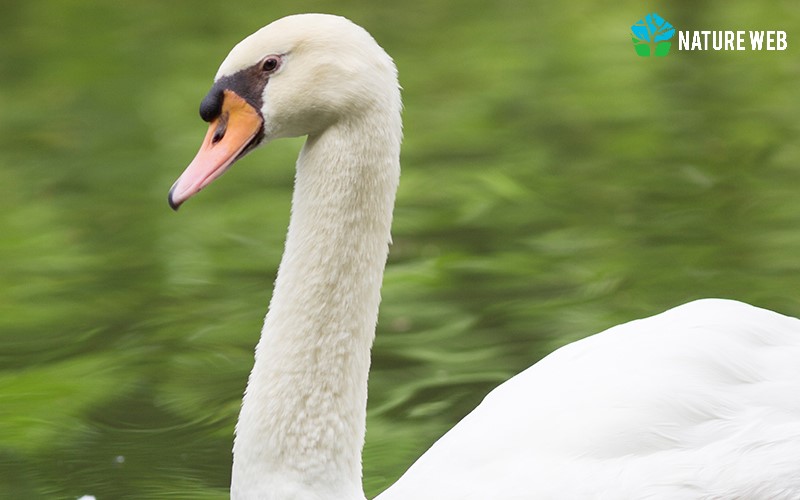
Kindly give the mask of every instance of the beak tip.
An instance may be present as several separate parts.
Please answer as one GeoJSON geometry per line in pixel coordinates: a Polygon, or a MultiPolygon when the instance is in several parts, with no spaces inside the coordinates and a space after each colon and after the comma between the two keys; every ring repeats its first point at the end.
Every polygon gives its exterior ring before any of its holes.
{"type": "Polygon", "coordinates": [[[179,208],[182,203],[182,201],[180,201],[176,202],[173,196],[174,194],[175,189],[175,185],[173,185],[173,186],[170,190],[168,196],[168,201],[169,205],[174,211],[178,211],[179,208]]]}

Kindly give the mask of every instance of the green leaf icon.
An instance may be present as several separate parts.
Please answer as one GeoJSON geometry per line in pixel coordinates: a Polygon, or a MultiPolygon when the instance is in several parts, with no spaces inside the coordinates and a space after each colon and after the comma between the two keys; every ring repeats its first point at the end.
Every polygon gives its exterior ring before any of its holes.
{"type": "Polygon", "coordinates": [[[649,44],[640,40],[635,37],[631,37],[633,41],[635,50],[638,55],[642,57],[649,57],[651,52],[649,44]]]}

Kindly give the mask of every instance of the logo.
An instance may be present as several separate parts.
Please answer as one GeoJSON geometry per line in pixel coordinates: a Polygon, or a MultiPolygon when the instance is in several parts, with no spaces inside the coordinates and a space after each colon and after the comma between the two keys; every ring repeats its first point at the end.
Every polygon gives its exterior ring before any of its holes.
{"type": "MultiPolygon", "coordinates": [[[[698,30],[678,30],[677,51],[786,51],[789,45],[787,31],[774,29],[763,30],[702,29],[698,30]]],[[[676,30],[674,26],[659,15],[654,12],[648,14],[631,26],[632,40],[636,54],[642,57],[663,57],[669,54],[672,44],[671,39],[675,36],[676,30]]]]}
{"type": "Polygon", "coordinates": [[[671,45],[670,39],[674,36],[675,30],[672,25],[656,13],[650,13],[631,26],[632,35],[632,39],[636,53],[642,57],[648,57],[652,56],[661,57],[666,56],[669,52],[671,45]]]}

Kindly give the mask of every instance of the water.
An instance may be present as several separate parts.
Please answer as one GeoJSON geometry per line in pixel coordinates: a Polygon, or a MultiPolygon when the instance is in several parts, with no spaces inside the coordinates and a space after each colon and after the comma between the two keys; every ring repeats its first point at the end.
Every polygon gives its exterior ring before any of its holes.
{"type": "MultiPolygon", "coordinates": [[[[627,27],[646,13],[638,2],[624,2],[612,11],[585,1],[559,5],[499,1],[487,12],[481,2],[426,2],[414,8],[353,1],[338,11],[367,27],[398,62],[405,99],[403,170],[371,377],[367,442],[364,454],[366,491],[371,496],[386,487],[425,449],[495,386],[557,347],[620,322],[655,313],[687,300],[708,296],[737,298],[793,315],[800,315],[797,287],[800,249],[800,104],[796,93],[800,64],[793,48],[800,24],[796,2],[741,6],[717,1],[700,10],[688,5],[658,12],[677,26],[782,29],[789,33],[789,51],[782,53],[674,53],[660,60],[635,57],[627,27]]],[[[280,255],[288,217],[293,162],[302,141],[280,141],[250,156],[176,215],[166,205],[166,191],[194,154],[206,129],[195,111],[221,59],[235,42],[270,20],[295,11],[330,10],[316,2],[191,2],[112,4],[37,0],[4,4],[0,44],[0,440],[0,498],[74,498],[90,492],[100,498],[226,498],[232,430],[280,255]]]]}

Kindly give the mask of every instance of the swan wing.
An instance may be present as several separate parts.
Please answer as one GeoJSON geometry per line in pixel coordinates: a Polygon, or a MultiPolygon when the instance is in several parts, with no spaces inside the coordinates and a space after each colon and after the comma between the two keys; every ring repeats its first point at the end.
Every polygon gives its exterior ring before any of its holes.
{"type": "Polygon", "coordinates": [[[563,347],[492,391],[481,404],[425,453],[398,482],[379,496],[378,500],[424,499],[635,498],[800,498],[800,320],[738,302],[718,299],[706,299],[679,306],[656,316],[627,323],[563,347]]]}

